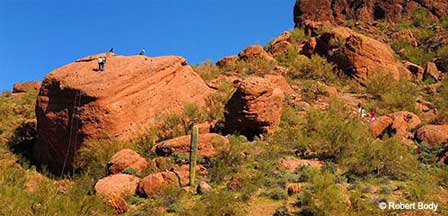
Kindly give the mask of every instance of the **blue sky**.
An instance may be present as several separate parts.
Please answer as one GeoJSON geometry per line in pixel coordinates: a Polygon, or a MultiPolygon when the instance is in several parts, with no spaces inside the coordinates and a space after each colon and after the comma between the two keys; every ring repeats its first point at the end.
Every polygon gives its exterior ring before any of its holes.
{"type": "Polygon", "coordinates": [[[236,54],[248,45],[259,43],[264,44],[282,32],[293,27],[293,8],[295,0],[170,0],[13,0],[0,0],[0,90],[11,89],[14,82],[43,79],[47,73],[78,58],[89,55],[106,51],[113,46],[116,53],[122,55],[134,55],[144,48],[148,56],[173,55],[185,56],[191,65],[210,59],[215,61],[224,56],[236,54]]]}

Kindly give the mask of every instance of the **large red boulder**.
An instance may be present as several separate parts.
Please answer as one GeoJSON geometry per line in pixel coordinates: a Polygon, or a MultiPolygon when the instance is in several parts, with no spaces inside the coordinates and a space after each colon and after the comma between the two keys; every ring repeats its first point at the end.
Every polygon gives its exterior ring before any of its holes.
{"type": "Polygon", "coordinates": [[[146,169],[147,169],[149,165],[145,158],[141,156],[136,152],[130,149],[124,149],[113,155],[113,156],[108,164],[109,166],[109,172],[113,174],[122,173],[125,169],[130,168],[134,169],[137,173],[141,173],[146,169]]]}
{"type": "MultiPolygon", "coordinates": [[[[229,146],[229,140],[225,137],[218,134],[210,133],[205,134],[200,134],[198,142],[198,154],[203,157],[212,157],[216,156],[219,152],[228,148],[229,146]]],[[[187,135],[164,141],[155,145],[151,150],[160,156],[169,156],[174,153],[189,154],[190,150],[190,144],[191,136],[187,135]]]]}
{"type": "Polygon", "coordinates": [[[416,137],[418,140],[430,145],[443,144],[448,144],[448,125],[427,125],[418,129],[416,133],[416,137]]]}
{"type": "Polygon", "coordinates": [[[104,196],[110,198],[117,197],[121,197],[132,196],[136,194],[136,190],[140,180],[139,178],[131,175],[121,174],[115,174],[117,175],[112,175],[101,179],[96,183],[95,188],[96,194],[99,196],[104,196]]]}
{"type": "Polygon", "coordinates": [[[386,134],[396,136],[402,141],[407,144],[411,143],[414,136],[413,130],[422,123],[419,117],[413,113],[405,111],[400,111],[402,112],[397,112],[380,117],[376,120],[370,123],[370,130],[372,134],[376,137],[380,137],[386,134]]]}
{"type": "Polygon", "coordinates": [[[407,1],[399,0],[371,0],[367,1],[353,0],[340,0],[336,1],[332,0],[296,0],[294,11],[294,20],[297,26],[302,26],[305,22],[310,21],[328,22],[336,24],[341,24],[346,20],[371,22],[384,19],[393,22],[408,18],[415,9],[424,8],[430,12],[430,16],[435,18],[438,17],[440,18],[448,15],[448,2],[445,0],[411,0],[407,1]]]}
{"type": "Polygon", "coordinates": [[[14,84],[13,87],[13,93],[22,93],[30,91],[35,91],[41,88],[41,82],[37,81],[29,81],[27,82],[19,82],[14,84]]]}
{"type": "MultiPolygon", "coordinates": [[[[331,36],[327,38],[338,38],[343,42],[342,46],[337,48],[334,52],[330,53],[329,60],[336,64],[350,76],[362,83],[364,83],[370,78],[376,74],[381,73],[385,75],[390,75],[393,79],[398,79],[402,77],[411,77],[412,73],[401,63],[395,58],[395,55],[391,47],[386,44],[374,39],[357,33],[345,27],[335,27],[327,34],[321,37],[331,36]]],[[[320,45],[324,44],[323,40],[321,39],[320,45]]]]}
{"type": "Polygon", "coordinates": [[[235,132],[250,137],[256,136],[265,133],[272,133],[279,127],[285,95],[281,88],[275,88],[271,82],[265,78],[255,77],[250,77],[242,82],[226,105],[225,120],[225,127],[228,132],[235,132]]]}
{"type": "Polygon", "coordinates": [[[177,175],[173,172],[158,172],[160,173],[151,174],[146,177],[142,179],[138,186],[138,191],[143,194],[144,194],[149,197],[157,196],[158,195],[166,189],[178,187],[180,186],[179,179],[177,175]]]}
{"type": "Polygon", "coordinates": [[[36,112],[38,123],[39,142],[34,147],[34,158],[39,162],[47,163],[50,168],[60,170],[66,159],[68,168],[73,164],[75,153],[90,139],[97,139],[113,137],[120,139],[130,139],[138,135],[149,127],[161,124],[160,117],[165,114],[178,113],[182,112],[185,103],[195,103],[199,106],[205,106],[205,99],[211,91],[205,83],[193,70],[182,57],[171,56],[150,58],[145,56],[117,56],[110,53],[91,56],[84,58],[55,70],[48,75],[43,82],[37,101],[36,112]],[[105,71],[97,71],[99,56],[107,56],[105,71]]]}

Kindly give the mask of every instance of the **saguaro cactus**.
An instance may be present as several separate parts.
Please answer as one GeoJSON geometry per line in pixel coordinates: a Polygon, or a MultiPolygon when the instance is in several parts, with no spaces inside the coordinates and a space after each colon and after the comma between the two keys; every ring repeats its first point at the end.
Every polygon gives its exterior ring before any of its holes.
{"type": "Polygon", "coordinates": [[[199,132],[198,128],[195,126],[193,126],[191,131],[190,150],[190,168],[189,166],[190,174],[189,176],[190,180],[190,186],[194,186],[195,184],[196,169],[197,157],[198,146],[199,132]]]}

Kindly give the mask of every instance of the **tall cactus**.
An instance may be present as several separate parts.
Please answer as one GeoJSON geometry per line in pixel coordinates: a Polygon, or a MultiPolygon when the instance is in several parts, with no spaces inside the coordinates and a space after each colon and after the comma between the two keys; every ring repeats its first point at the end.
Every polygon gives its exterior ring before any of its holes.
{"type": "Polygon", "coordinates": [[[190,150],[190,168],[189,166],[190,174],[189,176],[190,180],[190,186],[194,186],[195,184],[196,169],[197,157],[198,146],[199,132],[198,128],[195,126],[193,126],[191,131],[190,150]]]}

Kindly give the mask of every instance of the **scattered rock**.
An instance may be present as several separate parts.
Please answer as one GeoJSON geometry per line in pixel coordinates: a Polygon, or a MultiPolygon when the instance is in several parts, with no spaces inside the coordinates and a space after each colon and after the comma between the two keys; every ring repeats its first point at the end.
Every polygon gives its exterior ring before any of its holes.
{"type": "Polygon", "coordinates": [[[153,197],[159,195],[163,190],[168,188],[179,187],[179,180],[177,176],[174,172],[158,172],[160,173],[151,174],[142,179],[138,186],[138,191],[143,194],[144,194],[149,197],[153,197]]]}
{"type": "Polygon", "coordinates": [[[408,61],[406,61],[405,60],[404,65],[418,80],[423,80],[424,72],[425,74],[425,69],[422,67],[418,65],[408,61]]]}
{"type": "Polygon", "coordinates": [[[143,173],[141,172],[148,168],[148,163],[145,158],[141,156],[136,152],[130,149],[123,149],[115,154],[112,158],[108,165],[109,165],[109,172],[113,174],[121,173],[122,172],[127,168],[131,168],[135,169],[138,173],[143,173]]]}
{"type": "Polygon", "coordinates": [[[151,58],[144,56],[114,56],[109,53],[85,58],[57,69],[49,74],[42,83],[42,87],[37,100],[36,113],[40,140],[34,149],[34,158],[37,162],[49,164],[51,169],[60,171],[68,151],[67,167],[71,168],[77,150],[83,146],[87,140],[114,137],[125,140],[130,139],[144,132],[145,128],[162,124],[159,119],[161,115],[182,112],[185,103],[195,103],[199,106],[205,106],[205,99],[212,91],[192,68],[186,64],[186,60],[180,57],[172,56],[151,58]],[[97,71],[97,59],[101,56],[107,56],[107,64],[104,72],[97,71]]]}
{"type": "Polygon", "coordinates": [[[274,56],[277,56],[286,53],[288,50],[292,45],[290,42],[291,37],[291,33],[289,32],[284,32],[271,42],[271,45],[268,51],[274,56]]]}
{"type": "Polygon", "coordinates": [[[96,194],[99,196],[104,196],[110,198],[119,197],[132,196],[136,194],[136,190],[138,185],[140,181],[140,178],[131,175],[123,174],[117,174],[108,176],[101,179],[97,182],[95,186],[96,194]]]}
{"type": "Polygon", "coordinates": [[[213,191],[213,189],[207,182],[203,181],[201,181],[197,187],[197,193],[200,194],[206,194],[212,191],[213,191]]]}
{"type": "Polygon", "coordinates": [[[112,197],[114,198],[110,198],[107,202],[108,205],[115,209],[117,215],[118,215],[126,213],[129,209],[127,202],[121,197],[112,197]]]}
{"type": "MultiPolygon", "coordinates": [[[[179,180],[180,186],[183,187],[190,185],[190,181],[189,177],[190,173],[189,165],[182,165],[179,167],[174,169],[173,172],[178,176],[179,180]]],[[[197,165],[196,168],[196,175],[203,175],[207,174],[207,170],[204,166],[200,165],[197,165]]]]}
{"type": "MultiPolygon", "coordinates": [[[[206,134],[200,134],[199,137],[198,152],[201,157],[213,157],[223,150],[227,149],[229,146],[229,141],[226,137],[220,136],[222,135],[211,133],[206,134]]],[[[158,144],[153,147],[152,151],[156,153],[160,156],[168,156],[174,153],[178,153],[189,154],[190,150],[190,140],[191,136],[189,135],[180,137],[164,141],[158,144]]]]}
{"type": "Polygon", "coordinates": [[[242,186],[240,181],[240,177],[238,175],[234,175],[227,184],[227,189],[231,190],[232,191],[238,191],[242,186]]]}
{"type": "Polygon", "coordinates": [[[431,62],[428,62],[426,66],[425,73],[424,71],[424,76],[423,76],[425,80],[432,78],[433,80],[438,81],[440,79],[441,73],[438,69],[435,63],[431,62]]]}
{"type": "Polygon", "coordinates": [[[291,184],[290,184],[287,189],[289,195],[296,194],[301,192],[301,188],[300,185],[299,185],[295,183],[291,184]]]}
{"type": "Polygon", "coordinates": [[[280,159],[279,163],[280,167],[290,172],[294,172],[298,167],[305,166],[309,166],[315,168],[320,168],[323,166],[323,162],[322,161],[314,160],[306,160],[293,158],[287,157],[288,158],[284,158],[280,159]]]}
{"type": "Polygon", "coordinates": [[[271,133],[275,131],[279,125],[285,96],[282,90],[278,88],[274,88],[270,81],[266,79],[258,77],[251,77],[243,81],[226,105],[225,120],[225,127],[228,132],[237,132],[250,138],[266,133],[271,133]]]}
{"type": "Polygon", "coordinates": [[[39,90],[41,86],[41,82],[37,81],[30,81],[26,82],[19,82],[14,84],[13,87],[13,93],[23,93],[31,91],[35,91],[39,90]]]}
{"type": "Polygon", "coordinates": [[[430,145],[433,146],[437,144],[448,144],[448,125],[427,125],[418,129],[416,133],[416,137],[418,140],[430,145]]]}
{"type": "Polygon", "coordinates": [[[269,75],[265,75],[264,78],[270,81],[274,88],[278,88],[282,90],[285,94],[287,96],[297,96],[296,92],[293,90],[289,84],[284,76],[279,75],[267,74],[269,75]]]}

